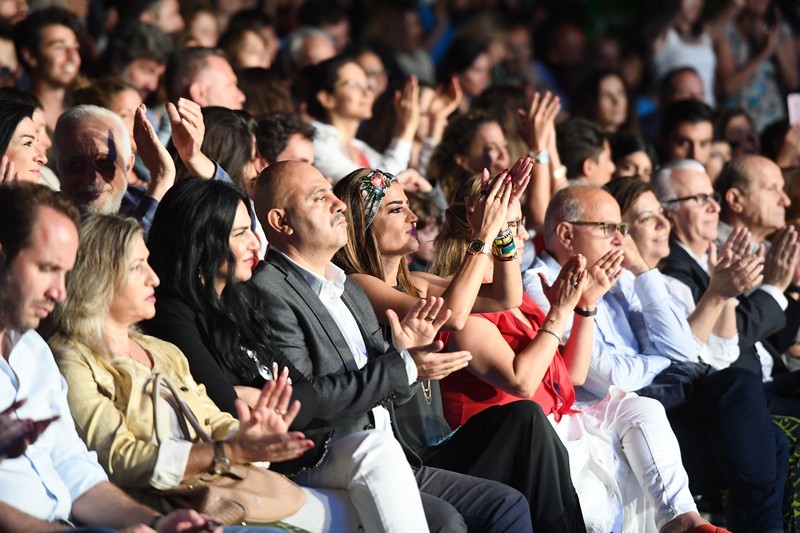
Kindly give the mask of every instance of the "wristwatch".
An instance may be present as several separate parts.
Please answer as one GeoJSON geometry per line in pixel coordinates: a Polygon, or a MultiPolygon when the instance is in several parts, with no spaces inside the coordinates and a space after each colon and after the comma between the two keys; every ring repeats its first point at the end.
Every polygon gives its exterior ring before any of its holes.
{"type": "Polygon", "coordinates": [[[229,473],[231,469],[231,463],[225,452],[224,445],[224,441],[216,440],[214,443],[214,452],[213,473],[217,475],[221,475],[229,473]]]}
{"type": "Polygon", "coordinates": [[[490,257],[492,248],[490,243],[485,243],[479,240],[473,240],[469,242],[467,252],[472,255],[484,254],[490,257]]]}

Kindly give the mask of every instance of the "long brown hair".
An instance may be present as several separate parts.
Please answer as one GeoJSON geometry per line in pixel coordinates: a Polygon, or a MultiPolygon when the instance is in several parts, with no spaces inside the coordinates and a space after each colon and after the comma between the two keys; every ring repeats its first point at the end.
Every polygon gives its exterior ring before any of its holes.
{"type": "Polygon", "coordinates": [[[478,174],[463,182],[456,192],[456,198],[461,199],[456,203],[452,204],[445,212],[445,221],[442,229],[435,241],[434,257],[429,268],[430,273],[445,278],[453,276],[460,269],[469,242],[473,236],[473,232],[467,217],[467,208],[464,198],[468,196],[474,201],[480,197],[482,175],[478,174]]]}
{"type": "MultiPolygon", "coordinates": [[[[372,169],[364,168],[352,172],[336,184],[334,188],[334,194],[348,206],[344,212],[347,222],[348,239],[346,245],[337,251],[332,261],[348,274],[359,273],[385,280],[380,248],[372,230],[372,225],[368,226],[364,211],[365,207],[359,184],[361,178],[368,174],[372,169]]],[[[417,288],[413,285],[407,263],[401,260],[397,276],[398,283],[405,293],[415,296],[422,296],[417,288]]]]}

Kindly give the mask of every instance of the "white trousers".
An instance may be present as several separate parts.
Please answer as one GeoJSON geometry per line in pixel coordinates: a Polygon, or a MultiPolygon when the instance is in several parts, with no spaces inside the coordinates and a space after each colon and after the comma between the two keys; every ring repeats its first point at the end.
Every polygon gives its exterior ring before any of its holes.
{"type": "Polygon", "coordinates": [[[375,430],[368,430],[351,434],[329,443],[327,455],[321,464],[315,468],[302,472],[292,479],[303,487],[330,489],[345,489],[357,513],[364,530],[368,532],[429,532],[416,479],[400,445],[390,432],[375,430]]]}
{"type": "Polygon", "coordinates": [[[553,425],[570,452],[570,466],[589,530],[614,531],[656,531],[681,514],[697,510],[689,485],[688,476],[682,464],[679,445],[666,417],[664,408],[658,401],[612,388],[608,396],[599,403],[580,407],[581,413],[574,415],[566,415],[553,425]],[[609,499],[598,498],[597,489],[604,490],[609,494],[609,499]]]}

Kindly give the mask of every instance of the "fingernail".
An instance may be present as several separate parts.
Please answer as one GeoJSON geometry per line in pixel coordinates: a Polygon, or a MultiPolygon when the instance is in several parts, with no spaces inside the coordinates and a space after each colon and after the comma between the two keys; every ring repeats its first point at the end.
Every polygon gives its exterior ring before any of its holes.
{"type": "Polygon", "coordinates": [[[284,366],[284,367],[281,372],[282,374],[287,375],[288,375],[289,371],[288,366],[284,366]]]}

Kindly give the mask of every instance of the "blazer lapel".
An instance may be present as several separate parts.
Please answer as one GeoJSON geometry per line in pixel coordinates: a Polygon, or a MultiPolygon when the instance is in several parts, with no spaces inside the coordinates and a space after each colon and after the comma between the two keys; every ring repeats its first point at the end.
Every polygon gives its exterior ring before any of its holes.
{"type": "Polygon", "coordinates": [[[328,338],[335,351],[339,356],[348,371],[358,370],[358,366],[349,350],[349,347],[337,324],[326,307],[322,303],[318,295],[314,292],[291,264],[279,253],[270,250],[267,258],[267,262],[280,269],[283,273],[288,284],[310,309],[319,324],[318,331],[323,331],[328,338]]]}

